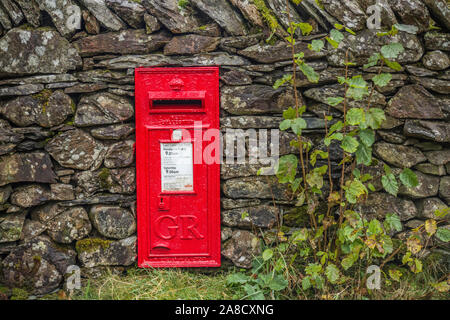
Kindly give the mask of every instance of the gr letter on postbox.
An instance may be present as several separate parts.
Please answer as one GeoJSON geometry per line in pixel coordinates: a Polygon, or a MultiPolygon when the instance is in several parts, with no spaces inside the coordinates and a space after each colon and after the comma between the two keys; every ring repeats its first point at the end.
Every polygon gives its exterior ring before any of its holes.
{"type": "Polygon", "coordinates": [[[205,147],[211,143],[210,139],[203,139],[208,130],[219,130],[219,67],[186,67],[184,68],[137,68],[135,72],[136,126],[136,163],[138,238],[138,266],[143,267],[220,267],[220,161],[208,161],[202,157],[205,147]]]}

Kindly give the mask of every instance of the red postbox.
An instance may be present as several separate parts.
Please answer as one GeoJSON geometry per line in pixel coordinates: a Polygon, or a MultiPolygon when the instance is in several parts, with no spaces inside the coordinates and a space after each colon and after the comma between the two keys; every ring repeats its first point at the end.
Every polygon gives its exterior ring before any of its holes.
{"type": "Polygon", "coordinates": [[[138,266],[143,267],[220,267],[220,163],[208,163],[197,159],[209,142],[202,139],[207,130],[219,128],[219,67],[187,67],[185,68],[137,68],[135,72],[136,126],[137,215],[138,223],[138,266]]]}

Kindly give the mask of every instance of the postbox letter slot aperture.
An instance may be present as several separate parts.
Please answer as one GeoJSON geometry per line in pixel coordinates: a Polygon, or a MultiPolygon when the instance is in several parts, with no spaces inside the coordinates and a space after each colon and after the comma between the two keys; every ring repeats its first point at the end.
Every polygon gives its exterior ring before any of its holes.
{"type": "Polygon", "coordinates": [[[205,99],[206,91],[164,91],[162,92],[149,92],[150,113],[181,113],[200,112],[204,112],[205,104],[205,99]]]}

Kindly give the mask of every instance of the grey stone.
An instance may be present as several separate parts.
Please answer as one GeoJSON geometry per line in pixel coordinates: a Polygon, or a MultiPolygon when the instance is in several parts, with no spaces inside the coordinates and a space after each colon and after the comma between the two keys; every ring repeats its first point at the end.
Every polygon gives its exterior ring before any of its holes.
{"type": "Polygon", "coordinates": [[[62,201],[66,200],[74,200],[75,198],[74,189],[72,185],[68,184],[60,183],[56,183],[58,184],[51,184],[50,186],[51,196],[51,200],[58,200],[62,201]]]}
{"type": "Polygon", "coordinates": [[[2,186],[10,183],[23,182],[31,182],[52,183],[56,183],[56,176],[53,170],[53,166],[49,156],[45,153],[41,152],[36,152],[32,153],[17,153],[0,157],[0,186],[2,186]]]}
{"type": "MultiPolygon", "coordinates": [[[[398,23],[397,18],[390,5],[389,4],[389,0],[357,0],[363,12],[369,13],[368,10],[370,6],[377,5],[381,12],[380,13],[381,22],[380,27],[383,29],[390,29],[393,25],[398,23]]],[[[374,16],[368,18],[368,19],[372,18],[373,20],[374,16]]],[[[373,14],[373,10],[371,13],[373,14]]]]}
{"type": "Polygon", "coordinates": [[[405,142],[406,138],[402,135],[394,132],[378,130],[377,132],[384,141],[391,143],[397,144],[401,144],[405,142]]]}
{"type": "Polygon", "coordinates": [[[259,27],[264,28],[264,24],[263,19],[261,16],[260,12],[255,4],[251,2],[244,0],[230,0],[230,1],[235,7],[239,9],[243,16],[254,25],[258,26],[259,27]]]}
{"type": "Polygon", "coordinates": [[[108,53],[119,54],[146,54],[158,50],[170,41],[170,36],[166,31],[162,31],[152,34],[147,34],[143,28],[138,30],[126,30],[118,32],[112,32],[95,35],[82,38],[74,42],[74,44],[81,56],[85,57],[108,53]]]}
{"type": "Polygon", "coordinates": [[[413,168],[423,173],[428,174],[440,176],[442,176],[446,174],[446,170],[444,166],[445,165],[437,165],[429,163],[420,163],[422,164],[418,164],[413,168]]]}
{"type": "Polygon", "coordinates": [[[402,168],[409,168],[419,163],[427,160],[423,153],[419,149],[412,147],[387,143],[383,142],[379,142],[374,145],[374,152],[385,161],[397,167],[402,168]]]}
{"type": "Polygon", "coordinates": [[[84,25],[87,32],[87,33],[92,34],[99,34],[100,32],[100,25],[98,21],[95,17],[95,16],[91,14],[88,10],[83,10],[82,12],[82,16],[84,21],[84,25]]]}
{"type": "Polygon", "coordinates": [[[421,86],[417,85],[409,85],[400,89],[398,93],[390,100],[386,109],[386,112],[390,115],[397,118],[431,119],[444,119],[450,107],[450,101],[446,99],[441,99],[434,96],[421,86]]]}
{"type": "Polygon", "coordinates": [[[450,205],[450,176],[446,176],[441,178],[439,186],[439,195],[441,199],[446,200],[444,201],[448,204],[446,205],[450,205]]]}
{"type": "Polygon", "coordinates": [[[16,26],[20,24],[24,18],[24,16],[22,12],[16,3],[15,3],[11,0],[0,0],[0,2],[3,6],[3,7],[9,15],[12,21],[16,26]]]}
{"type": "MultiPolygon", "coordinates": [[[[257,44],[242,50],[238,51],[238,54],[247,57],[260,63],[272,63],[281,61],[292,60],[292,51],[290,46],[283,42],[279,42],[274,45],[262,44],[257,44]]],[[[319,53],[308,49],[308,44],[305,42],[301,42],[297,41],[295,48],[295,52],[303,51],[305,54],[305,60],[311,60],[321,58],[325,56],[324,52],[319,53]]]]}
{"type": "Polygon", "coordinates": [[[132,237],[117,241],[106,240],[95,238],[87,238],[76,242],[76,249],[78,254],[78,258],[83,266],[90,268],[97,266],[113,266],[117,265],[126,266],[133,264],[136,256],[136,236],[130,236],[132,237]]]}
{"type": "Polygon", "coordinates": [[[322,3],[327,12],[339,20],[342,24],[355,31],[361,30],[366,26],[366,22],[367,18],[364,12],[361,8],[356,0],[352,0],[343,2],[336,0],[323,0],[322,3]]]}
{"type": "MultiPolygon", "coordinates": [[[[273,0],[267,2],[268,7],[272,10],[273,14],[275,15],[282,26],[287,30],[290,26],[289,21],[293,22],[298,23],[304,22],[291,3],[287,4],[286,0],[273,0]],[[287,16],[289,11],[289,17],[287,16]]],[[[301,35],[301,30],[296,30],[296,35],[301,35]]]]}
{"type": "Polygon", "coordinates": [[[41,14],[38,3],[34,0],[15,0],[15,1],[21,8],[24,15],[26,19],[29,24],[36,28],[40,26],[41,14]]]}
{"type": "Polygon", "coordinates": [[[31,214],[31,216],[32,220],[37,221],[44,225],[45,225],[65,210],[67,209],[59,205],[61,204],[57,202],[51,202],[39,207],[32,209],[31,214]]]}
{"type": "Polygon", "coordinates": [[[146,9],[139,3],[135,1],[129,0],[106,0],[106,5],[111,9],[123,20],[129,25],[134,28],[137,29],[143,26],[143,22],[144,14],[146,13],[146,9]]]}
{"type": "Polygon", "coordinates": [[[58,288],[68,267],[75,264],[76,253],[70,249],[63,249],[55,245],[46,237],[42,236],[38,236],[27,241],[13,250],[2,262],[3,268],[3,277],[5,284],[11,287],[27,287],[33,294],[46,294],[58,288]]]}
{"type": "Polygon", "coordinates": [[[426,6],[423,1],[419,0],[388,0],[391,7],[398,16],[403,24],[412,25],[419,27],[419,32],[423,32],[428,30],[429,26],[430,16],[429,12],[426,6]]]}
{"type": "Polygon", "coordinates": [[[252,115],[266,113],[282,113],[283,110],[294,104],[294,98],[291,92],[280,89],[275,90],[271,87],[262,85],[252,85],[250,86],[243,86],[223,87],[221,90],[221,108],[234,115],[252,115]]]}
{"type": "Polygon", "coordinates": [[[394,213],[400,216],[401,221],[406,221],[412,218],[417,217],[418,213],[417,209],[414,203],[410,200],[406,200],[386,193],[377,192],[375,193],[370,193],[366,201],[356,204],[354,210],[361,213],[374,217],[374,218],[383,219],[387,213],[394,213]]]}
{"type": "Polygon", "coordinates": [[[224,84],[237,86],[246,85],[252,84],[252,78],[248,75],[245,73],[238,70],[231,70],[226,72],[219,78],[225,83],[224,84]]]}
{"type": "Polygon", "coordinates": [[[225,210],[221,212],[223,225],[230,227],[245,229],[251,229],[252,227],[268,229],[272,228],[276,224],[279,213],[278,208],[272,206],[266,205],[262,205],[260,206],[251,207],[245,208],[238,208],[229,210],[225,210]],[[244,213],[245,217],[243,219],[242,217],[244,213]]]}
{"type": "Polygon", "coordinates": [[[45,232],[46,228],[46,226],[42,224],[38,221],[26,219],[23,225],[23,227],[20,239],[26,241],[30,239],[38,236],[45,232]]]}
{"type": "Polygon", "coordinates": [[[106,167],[109,168],[125,167],[130,165],[133,161],[134,157],[134,141],[130,140],[118,142],[110,146],[105,156],[105,160],[104,162],[106,167]]]}
{"type": "Polygon", "coordinates": [[[26,215],[26,212],[21,212],[17,213],[13,213],[5,214],[0,213],[0,243],[12,242],[20,239],[25,219],[26,215]]]}
{"type": "Polygon", "coordinates": [[[4,79],[0,80],[0,85],[11,85],[32,84],[40,83],[43,84],[49,84],[59,82],[69,82],[78,80],[73,75],[69,74],[50,74],[48,75],[37,75],[28,77],[18,78],[4,79]]]}
{"type": "Polygon", "coordinates": [[[13,26],[6,11],[0,7],[0,26],[3,26],[4,29],[8,30],[12,28],[13,26]]]}
{"type": "Polygon", "coordinates": [[[437,93],[442,94],[450,94],[450,81],[433,78],[423,77],[410,77],[413,83],[423,86],[425,88],[437,93]]]}
{"type": "Polygon", "coordinates": [[[152,15],[145,13],[143,18],[145,23],[146,29],[146,33],[149,34],[156,32],[156,31],[160,30],[161,26],[161,25],[157,19],[157,18],[152,15]]]}
{"type": "Polygon", "coordinates": [[[424,35],[425,45],[428,50],[433,50],[450,51],[450,34],[448,33],[439,32],[433,31],[429,31],[431,32],[428,32],[424,35]]]}
{"type": "Polygon", "coordinates": [[[102,235],[109,238],[122,239],[129,237],[136,231],[136,223],[135,218],[129,210],[117,206],[95,205],[90,209],[89,216],[94,226],[99,232],[102,235]]]}
{"type": "Polygon", "coordinates": [[[130,124],[119,124],[115,125],[111,125],[106,127],[96,128],[91,130],[90,132],[93,137],[98,139],[107,140],[119,140],[124,139],[133,133],[135,129],[134,130],[134,125],[130,124]]]}
{"type": "Polygon", "coordinates": [[[439,73],[434,71],[428,70],[428,69],[412,65],[410,65],[405,66],[405,67],[408,72],[409,73],[415,76],[420,77],[434,77],[438,75],[439,73]]]}
{"type": "Polygon", "coordinates": [[[242,230],[235,230],[230,239],[223,245],[222,254],[225,257],[231,260],[237,267],[246,268],[251,268],[253,259],[260,254],[261,250],[259,240],[257,236],[252,233],[248,231],[242,230]]]}
{"type": "Polygon", "coordinates": [[[86,95],[82,97],[76,111],[74,123],[77,126],[83,127],[97,125],[101,125],[119,123],[127,120],[133,117],[134,113],[134,109],[130,102],[125,98],[109,93],[103,92],[89,95],[86,95]]]}
{"type": "Polygon", "coordinates": [[[447,54],[439,50],[434,50],[436,51],[427,52],[422,59],[423,65],[427,68],[429,69],[438,71],[447,69],[450,65],[450,60],[447,54]]]}
{"type": "Polygon", "coordinates": [[[438,122],[415,120],[406,120],[404,128],[404,135],[429,140],[431,140],[443,143],[446,142],[450,142],[450,124],[447,122],[438,122]]]}
{"type": "Polygon", "coordinates": [[[0,111],[8,120],[19,126],[28,126],[36,123],[43,127],[52,127],[63,123],[69,115],[73,114],[74,104],[70,97],[60,90],[53,92],[46,90],[34,96],[19,97],[6,103],[0,111]]]}
{"type": "Polygon", "coordinates": [[[192,30],[196,29],[202,25],[201,21],[198,18],[194,13],[190,5],[185,6],[183,9],[178,6],[178,0],[143,0],[142,3],[147,10],[153,15],[157,17],[160,22],[165,26],[173,33],[177,34],[180,33],[185,33],[192,32],[192,30]]]}
{"type": "MultiPolygon", "coordinates": [[[[439,217],[435,215],[436,211],[444,209],[448,207],[439,198],[436,197],[432,198],[421,199],[417,202],[417,206],[419,214],[419,217],[429,219],[439,219],[439,217]]],[[[450,218],[448,215],[444,219],[449,220],[450,218]]]]}
{"type": "Polygon", "coordinates": [[[191,55],[204,52],[210,52],[215,50],[218,46],[220,42],[220,39],[216,37],[211,37],[191,34],[191,35],[178,36],[173,38],[170,42],[168,42],[164,48],[164,55],[191,55]]]}
{"type": "Polygon", "coordinates": [[[272,195],[277,200],[290,200],[288,189],[283,185],[278,184],[277,179],[273,177],[260,176],[258,177],[247,177],[230,179],[224,182],[222,188],[225,196],[234,199],[247,198],[268,199],[272,200],[272,195]]]}
{"type": "Polygon", "coordinates": [[[73,241],[82,239],[87,236],[88,236],[92,228],[88,215],[86,211],[83,207],[75,207],[64,211],[51,220],[46,224],[47,228],[47,233],[55,242],[67,244],[72,243],[73,241]]]}
{"type": "Polygon", "coordinates": [[[26,208],[39,205],[51,199],[51,195],[50,190],[40,185],[35,184],[29,185],[17,187],[11,195],[10,202],[14,205],[20,206],[21,207],[26,208]]]}
{"type": "Polygon", "coordinates": [[[10,185],[6,185],[8,186],[0,187],[0,204],[4,204],[9,198],[9,197],[12,192],[12,187],[10,185]]]}
{"type": "Polygon", "coordinates": [[[75,169],[87,170],[93,166],[100,166],[103,156],[104,149],[103,145],[95,140],[88,134],[78,129],[66,131],[56,136],[48,142],[45,148],[48,153],[62,166],[75,169]]]}
{"type": "Polygon", "coordinates": [[[241,164],[231,164],[225,163],[221,165],[221,178],[223,179],[227,179],[239,177],[244,177],[253,176],[257,175],[257,171],[264,165],[260,164],[247,164],[249,163],[241,164]]]}
{"type": "Polygon", "coordinates": [[[231,35],[235,36],[248,34],[243,20],[239,14],[233,10],[232,6],[226,1],[204,0],[198,0],[193,3],[198,9],[202,11],[212,19],[215,21],[231,35]]]}
{"type": "Polygon", "coordinates": [[[417,187],[412,188],[408,188],[403,185],[399,186],[399,195],[403,195],[412,198],[417,199],[422,198],[433,197],[438,194],[439,184],[439,177],[430,175],[427,175],[417,171],[414,171],[418,179],[419,183],[417,187]]]}
{"type": "Polygon", "coordinates": [[[369,29],[356,33],[356,36],[352,35],[348,35],[340,44],[338,49],[334,50],[329,44],[329,48],[333,51],[327,57],[330,65],[337,66],[344,66],[346,53],[348,49],[348,60],[359,66],[366,64],[370,56],[376,52],[380,52],[382,46],[394,42],[402,43],[405,51],[399,55],[396,61],[402,64],[410,63],[419,61],[422,57],[424,52],[424,49],[418,37],[415,35],[400,31],[398,34],[392,37],[377,37],[377,30],[367,30],[369,29]]]}
{"type": "Polygon", "coordinates": [[[105,0],[79,0],[96,18],[103,26],[109,30],[114,31],[118,31],[125,28],[124,23],[114,14],[110,11],[106,5],[105,0]]]}
{"type": "Polygon", "coordinates": [[[55,31],[34,30],[30,31],[16,28],[9,31],[5,36],[0,39],[0,51],[3,50],[0,60],[0,74],[7,75],[21,75],[41,73],[66,73],[67,71],[76,69],[81,66],[82,61],[76,50],[66,39],[62,37],[55,31]]]}
{"type": "Polygon", "coordinates": [[[110,87],[115,87],[111,84],[116,84],[123,88],[127,84],[134,84],[134,78],[129,76],[124,72],[113,71],[107,70],[97,70],[89,70],[75,73],[75,75],[79,81],[84,82],[90,83],[90,85],[94,90],[86,90],[87,92],[101,90],[110,87]],[[99,82],[100,84],[108,83],[104,86],[99,86],[100,85],[92,82],[99,82]]]}
{"type": "Polygon", "coordinates": [[[450,149],[445,149],[443,150],[439,150],[427,152],[425,154],[429,162],[436,165],[444,165],[450,162],[450,149]]]}
{"type": "Polygon", "coordinates": [[[62,36],[69,37],[79,29],[81,28],[81,10],[79,6],[75,4],[72,0],[45,0],[43,1],[39,1],[39,5],[40,9],[48,13],[52,19],[53,23],[62,36]]]}
{"type": "Polygon", "coordinates": [[[450,30],[450,10],[448,6],[448,2],[444,0],[424,0],[424,2],[428,7],[432,16],[437,20],[439,24],[440,24],[448,30],[449,28],[450,30]]]}
{"type": "Polygon", "coordinates": [[[279,125],[283,119],[282,117],[262,116],[233,116],[231,117],[222,117],[220,120],[221,128],[225,129],[225,128],[248,129],[246,128],[260,129],[267,128],[271,129],[275,129],[279,127],[279,125]]]}
{"type": "Polygon", "coordinates": [[[62,202],[60,204],[61,206],[68,207],[83,205],[106,204],[115,204],[120,203],[125,206],[126,205],[130,205],[136,201],[136,195],[109,194],[99,194],[92,197],[85,198],[62,202]]]}
{"type": "Polygon", "coordinates": [[[221,201],[221,205],[223,209],[231,209],[247,207],[251,207],[259,205],[261,201],[257,199],[235,199],[223,198],[222,196],[221,201]]]}
{"type": "Polygon", "coordinates": [[[22,85],[9,87],[4,87],[0,88],[0,97],[5,96],[24,96],[42,91],[45,87],[41,84],[26,84],[22,85]]]}

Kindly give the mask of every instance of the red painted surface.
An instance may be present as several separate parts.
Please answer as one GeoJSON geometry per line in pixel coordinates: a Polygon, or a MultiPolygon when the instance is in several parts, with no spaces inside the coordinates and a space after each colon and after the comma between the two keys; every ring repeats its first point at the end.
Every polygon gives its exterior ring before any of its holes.
{"type": "Polygon", "coordinates": [[[136,160],[138,232],[138,266],[143,267],[220,267],[220,164],[192,163],[191,167],[193,172],[193,184],[183,180],[182,189],[174,191],[179,185],[174,183],[162,173],[162,169],[167,169],[172,150],[189,157],[191,151],[202,151],[211,141],[200,142],[199,134],[210,128],[219,128],[219,67],[190,67],[186,68],[137,68],[135,72],[136,124],[136,160]],[[173,130],[185,129],[181,140],[172,140],[173,130]],[[194,121],[201,121],[202,127],[194,129],[194,121]],[[164,188],[161,181],[163,175],[165,180],[164,188]],[[164,158],[160,151],[169,156],[164,158]]]}

